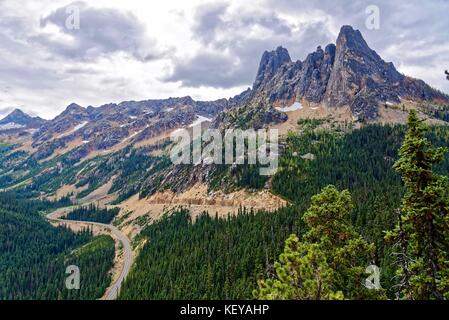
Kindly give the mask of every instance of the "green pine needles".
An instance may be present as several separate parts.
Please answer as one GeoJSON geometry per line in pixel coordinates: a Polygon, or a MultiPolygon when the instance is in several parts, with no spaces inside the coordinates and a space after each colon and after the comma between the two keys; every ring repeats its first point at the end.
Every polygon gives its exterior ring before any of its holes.
{"type": "MultiPolygon", "coordinates": [[[[395,280],[396,299],[428,300],[449,298],[449,178],[435,173],[433,167],[443,161],[447,148],[435,148],[425,135],[428,129],[413,109],[409,115],[406,136],[399,153],[400,159],[392,166],[401,175],[405,188],[405,193],[398,214],[399,221],[394,229],[386,233],[385,238],[393,247],[393,254],[396,258],[397,269],[395,280]]],[[[327,186],[320,194],[313,196],[311,206],[302,218],[308,229],[301,240],[295,235],[291,235],[286,242],[284,250],[275,266],[275,275],[266,280],[260,280],[253,296],[259,299],[372,299],[385,298],[384,290],[369,290],[363,284],[365,267],[372,261],[375,250],[374,246],[363,239],[349,222],[349,217],[353,207],[349,191],[339,191],[333,186],[327,186]]]]}
{"type": "Polygon", "coordinates": [[[397,273],[400,280],[397,294],[398,298],[413,299],[449,299],[449,215],[448,178],[434,173],[433,166],[442,161],[448,148],[435,148],[424,135],[427,129],[423,121],[418,118],[416,111],[411,111],[408,120],[408,128],[404,142],[400,150],[400,158],[393,167],[401,174],[406,190],[399,213],[399,222],[394,230],[387,233],[386,238],[393,241],[399,250],[397,254],[399,267],[397,273]]]}
{"type": "Polygon", "coordinates": [[[254,296],[259,299],[292,300],[290,299],[309,300],[374,299],[385,298],[384,290],[370,290],[363,285],[366,278],[365,270],[368,265],[372,264],[374,251],[374,245],[367,242],[357,233],[349,221],[350,214],[353,209],[353,205],[350,193],[346,190],[340,192],[333,186],[328,186],[319,194],[312,197],[312,203],[308,211],[304,213],[303,219],[308,228],[301,241],[295,235],[291,235],[286,242],[284,251],[280,256],[279,262],[275,263],[276,274],[274,278],[258,281],[258,288],[254,292],[254,296]]]}

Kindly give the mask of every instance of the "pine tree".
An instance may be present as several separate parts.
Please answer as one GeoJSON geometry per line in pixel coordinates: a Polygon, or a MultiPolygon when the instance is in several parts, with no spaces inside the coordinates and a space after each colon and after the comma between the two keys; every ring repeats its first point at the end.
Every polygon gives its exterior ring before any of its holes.
{"type": "Polygon", "coordinates": [[[333,280],[335,276],[334,272],[327,263],[326,257],[323,251],[318,244],[301,243],[296,235],[292,235],[286,240],[284,252],[280,255],[279,262],[275,263],[277,279],[260,280],[258,283],[259,288],[254,291],[254,296],[259,299],[268,300],[327,300],[336,299],[340,300],[344,297],[342,291],[333,291],[333,280]]]}
{"type": "Polygon", "coordinates": [[[408,299],[440,299],[449,298],[449,217],[448,178],[437,174],[433,172],[433,166],[442,161],[447,150],[443,148],[435,148],[424,135],[427,129],[423,121],[418,118],[416,111],[412,109],[408,118],[408,129],[402,146],[400,150],[400,158],[393,167],[401,174],[406,190],[402,203],[398,224],[394,230],[387,233],[386,239],[396,241],[400,249],[397,274],[400,278],[398,297],[408,299]]]}
{"type": "Polygon", "coordinates": [[[290,236],[286,242],[284,251],[275,265],[277,279],[259,280],[258,289],[254,291],[254,297],[261,299],[371,299],[384,297],[384,290],[370,290],[361,285],[366,277],[365,270],[370,263],[374,252],[374,245],[366,242],[354,229],[348,220],[353,207],[351,196],[348,190],[340,192],[333,186],[328,186],[319,194],[312,197],[312,203],[308,211],[304,213],[303,219],[309,229],[303,237],[302,244],[295,235],[290,236]]]}

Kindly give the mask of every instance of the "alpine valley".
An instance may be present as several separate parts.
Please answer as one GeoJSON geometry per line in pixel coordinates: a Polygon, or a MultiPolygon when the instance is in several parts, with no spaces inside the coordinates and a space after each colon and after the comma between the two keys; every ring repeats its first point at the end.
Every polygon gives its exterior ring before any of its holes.
{"type": "MultiPolygon", "coordinates": [[[[431,145],[438,147],[449,146],[449,96],[416,79],[398,72],[392,62],[386,62],[368,46],[361,33],[350,26],[343,26],[335,43],[317,49],[301,61],[292,61],[288,51],[282,47],[263,53],[253,86],[235,97],[213,101],[196,101],[189,97],[112,103],[96,107],[71,104],[53,120],[46,120],[15,110],[0,123],[0,299],[252,299],[324,299],[449,298],[449,287],[439,284],[429,289],[415,284],[422,280],[413,270],[447,280],[437,269],[432,273],[420,265],[411,266],[412,285],[404,288],[404,269],[397,257],[400,244],[393,234],[399,220],[406,224],[409,220],[400,217],[417,197],[408,197],[412,172],[394,164],[413,148],[401,148],[409,136],[412,125],[426,123],[428,130],[420,139],[429,143],[419,154],[434,164],[425,168],[430,182],[432,175],[445,177],[431,197],[441,191],[445,197],[439,205],[448,205],[449,155],[425,156],[431,145]],[[260,176],[258,165],[173,164],[169,155],[173,145],[169,135],[176,130],[195,127],[223,129],[279,129],[279,169],[274,176],[260,176]],[[65,289],[66,267],[74,264],[89,272],[82,274],[81,290],[71,291],[65,289]],[[362,285],[368,276],[364,272],[369,265],[379,266],[381,290],[370,290],[362,285]],[[291,271],[292,265],[305,266],[299,271],[291,271]],[[390,230],[392,241],[386,241],[385,232],[390,230]]],[[[434,245],[447,269],[449,251],[447,234],[434,245]]],[[[410,235],[410,240],[425,241],[426,234],[410,235]]],[[[448,207],[443,222],[437,230],[447,230],[448,207]]]]}

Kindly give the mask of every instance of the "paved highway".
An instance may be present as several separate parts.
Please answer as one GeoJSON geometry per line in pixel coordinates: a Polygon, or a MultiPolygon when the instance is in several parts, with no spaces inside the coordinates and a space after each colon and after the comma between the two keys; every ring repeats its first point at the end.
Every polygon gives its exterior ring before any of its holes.
{"type": "Polygon", "coordinates": [[[105,224],[93,222],[66,220],[60,219],[60,217],[63,216],[71,210],[71,208],[63,208],[55,211],[47,215],[47,219],[51,221],[62,223],[69,225],[71,224],[76,225],[87,225],[101,227],[110,230],[117,240],[121,242],[123,250],[124,260],[123,267],[118,278],[107,290],[102,299],[105,300],[115,300],[117,297],[123,282],[127,276],[131,268],[133,260],[132,250],[131,245],[129,240],[119,229],[112,225],[105,224]]]}

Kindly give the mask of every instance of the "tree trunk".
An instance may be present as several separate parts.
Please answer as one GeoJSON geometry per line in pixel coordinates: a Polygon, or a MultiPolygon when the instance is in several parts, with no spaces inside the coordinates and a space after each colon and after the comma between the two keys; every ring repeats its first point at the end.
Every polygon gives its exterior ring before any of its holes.
{"type": "Polygon", "coordinates": [[[427,216],[426,222],[428,235],[428,254],[432,280],[430,290],[431,288],[431,293],[433,297],[439,300],[443,300],[444,299],[440,292],[439,292],[437,288],[436,281],[439,269],[438,264],[438,259],[437,255],[435,251],[434,226],[433,221],[433,215],[431,211],[427,216]]]}

